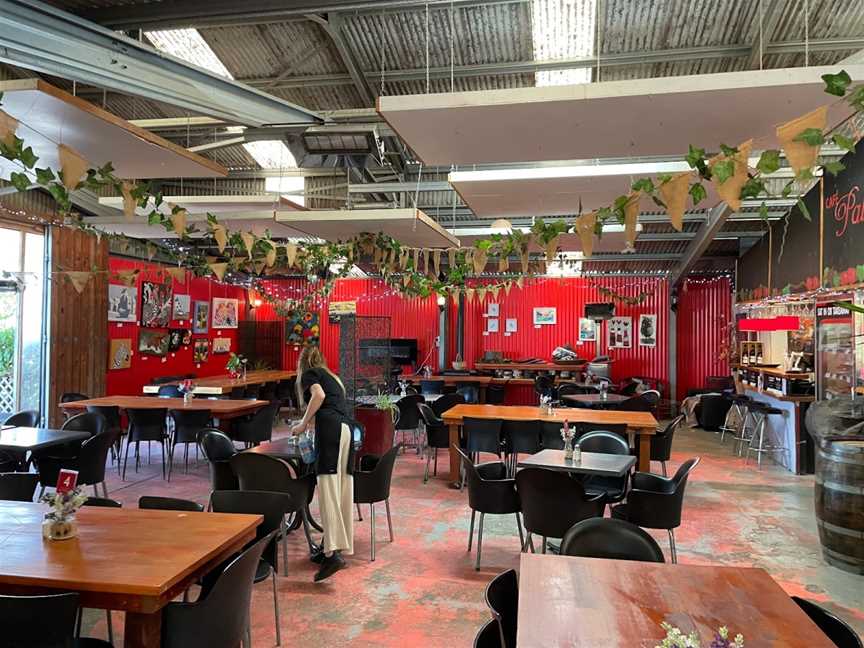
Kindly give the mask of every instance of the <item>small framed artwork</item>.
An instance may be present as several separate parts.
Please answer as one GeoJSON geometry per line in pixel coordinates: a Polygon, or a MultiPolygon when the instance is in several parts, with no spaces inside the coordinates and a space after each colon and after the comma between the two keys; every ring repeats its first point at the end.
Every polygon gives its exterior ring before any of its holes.
{"type": "Polygon", "coordinates": [[[505,320],[505,332],[509,333],[513,333],[518,331],[518,320],[515,318],[509,318],[505,320]]]}
{"type": "Polygon", "coordinates": [[[641,314],[639,320],[639,347],[656,347],[657,339],[657,316],[654,314],[641,314]]]}
{"type": "Polygon", "coordinates": [[[132,340],[128,338],[122,339],[113,339],[110,341],[109,358],[109,370],[115,370],[130,368],[131,364],[132,348],[132,340]]]}
{"type": "Polygon", "coordinates": [[[231,352],[231,341],[232,341],[230,337],[217,337],[213,339],[212,346],[212,354],[223,354],[231,352]]]}
{"type": "Polygon", "coordinates": [[[168,353],[169,343],[169,336],[167,332],[163,331],[153,331],[142,329],[139,333],[138,349],[140,353],[159,356],[163,356],[168,353]]]}
{"type": "Polygon", "coordinates": [[[535,307],[533,310],[533,325],[555,325],[557,322],[557,309],[554,307],[535,307]]]}
{"type": "Polygon", "coordinates": [[[208,332],[209,328],[209,320],[210,306],[209,302],[203,301],[195,301],[194,304],[192,328],[192,332],[195,334],[204,334],[208,332]]]}
{"type": "Polygon", "coordinates": [[[137,321],[137,288],[134,286],[128,286],[116,284],[109,284],[108,291],[108,322],[131,322],[133,323],[137,321]]]}
{"type": "Polygon", "coordinates": [[[209,340],[205,338],[194,339],[193,354],[193,362],[198,363],[202,363],[207,361],[209,353],[209,340]]]}
{"type": "Polygon", "coordinates": [[[499,333],[499,319],[495,318],[487,319],[487,331],[490,333],[499,333]]]}
{"type": "Polygon", "coordinates": [[[212,327],[215,329],[232,329],[238,327],[238,299],[213,298],[212,327]]]}
{"type": "Polygon", "coordinates": [[[579,318],[579,342],[595,342],[597,339],[597,324],[594,320],[587,318],[579,318]]]}
{"type": "Polygon", "coordinates": [[[188,329],[170,329],[168,336],[169,338],[168,351],[177,351],[183,346],[188,346],[191,340],[191,335],[188,329]]]}
{"type": "Polygon", "coordinates": [[[632,318],[628,317],[613,317],[607,321],[607,344],[608,348],[632,348],[632,318]]]}
{"type": "Polygon", "coordinates": [[[173,297],[173,320],[187,320],[190,316],[190,295],[181,295],[175,294],[173,297]]]}
{"type": "Polygon", "coordinates": [[[490,317],[498,317],[500,313],[500,304],[496,303],[489,303],[488,306],[487,315],[490,317]]]}
{"type": "Polygon", "coordinates": [[[160,284],[144,281],[142,287],[141,325],[150,328],[160,328],[167,327],[170,320],[171,304],[171,289],[169,285],[165,284],[160,284]]]}

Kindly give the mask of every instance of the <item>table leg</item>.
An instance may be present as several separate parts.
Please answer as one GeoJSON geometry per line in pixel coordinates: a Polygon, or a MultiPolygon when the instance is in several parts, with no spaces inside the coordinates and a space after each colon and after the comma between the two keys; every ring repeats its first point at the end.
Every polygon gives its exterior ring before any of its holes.
{"type": "Polygon", "coordinates": [[[161,610],[151,614],[127,612],[125,618],[124,648],[158,648],[161,644],[161,619],[162,615],[161,610]]]}
{"type": "Polygon", "coordinates": [[[484,404],[486,403],[486,384],[482,384],[478,386],[478,397],[479,403],[484,404]]]}
{"type": "Polygon", "coordinates": [[[638,440],[638,470],[641,472],[650,472],[650,443],[651,437],[647,434],[641,434],[637,436],[638,440]]]}
{"type": "Polygon", "coordinates": [[[459,424],[449,424],[449,450],[450,464],[449,479],[452,487],[458,487],[459,477],[460,458],[456,448],[459,447],[459,424]]]}

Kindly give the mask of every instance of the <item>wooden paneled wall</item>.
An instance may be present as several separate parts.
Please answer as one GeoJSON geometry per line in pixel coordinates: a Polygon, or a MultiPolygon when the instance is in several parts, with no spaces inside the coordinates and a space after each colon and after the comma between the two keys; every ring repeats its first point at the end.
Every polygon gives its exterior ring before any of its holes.
{"type": "Polygon", "coordinates": [[[108,245],[107,239],[98,240],[96,236],[68,227],[52,227],[50,233],[51,259],[52,272],[102,270],[92,276],[83,292],[79,294],[65,275],[53,273],[50,284],[49,374],[50,382],[47,399],[49,425],[58,426],[63,421],[57,405],[63,392],[78,392],[93,397],[104,395],[107,363],[108,328],[107,323],[108,245]]]}

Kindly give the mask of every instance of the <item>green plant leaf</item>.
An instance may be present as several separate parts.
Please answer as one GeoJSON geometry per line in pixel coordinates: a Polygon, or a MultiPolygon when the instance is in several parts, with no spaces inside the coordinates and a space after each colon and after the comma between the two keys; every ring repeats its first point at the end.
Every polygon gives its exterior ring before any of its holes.
{"type": "Polygon", "coordinates": [[[769,209],[767,203],[763,201],[759,208],[759,215],[763,220],[767,221],[769,217],[769,209]]]}
{"type": "Polygon", "coordinates": [[[12,172],[10,176],[10,181],[17,190],[22,192],[27,191],[31,184],[31,182],[29,178],[26,174],[18,172],[12,172]]]}
{"type": "Polygon", "coordinates": [[[859,111],[864,110],[864,85],[857,85],[846,98],[847,102],[854,108],[859,111]]]}
{"type": "Polygon", "coordinates": [[[19,156],[19,159],[28,169],[32,169],[35,165],[39,158],[36,156],[31,147],[27,147],[22,149],[19,156]]]}
{"type": "Polygon", "coordinates": [[[50,168],[36,168],[35,170],[37,183],[42,185],[46,185],[56,179],[56,178],[53,172],[50,168]]]}
{"type": "Polygon", "coordinates": [[[762,152],[756,167],[759,172],[765,174],[770,174],[776,172],[780,167],[780,151],[776,149],[769,149],[762,152]]]}
{"type": "Polygon", "coordinates": [[[841,97],[845,95],[848,87],[851,83],[851,78],[845,70],[841,70],[839,73],[822,75],[821,77],[825,83],[824,91],[829,94],[841,97]]]}
{"type": "Polygon", "coordinates": [[[152,210],[148,216],[148,225],[158,225],[162,224],[163,220],[162,215],[156,210],[152,210]]]}
{"type": "Polygon", "coordinates": [[[672,174],[664,173],[662,174],[658,174],[658,179],[661,185],[670,182],[672,179],[672,174]]]}
{"type": "Polygon", "coordinates": [[[768,193],[763,180],[757,177],[749,177],[741,190],[740,197],[741,199],[756,198],[763,193],[768,193]]]}
{"type": "Polygon", "coordinates": [[[855,152],[855,141],[851,138],[844,135],[840,133],[834,133],[832,136],[832,141],[835,145],[844,150],[848,152],[855,152]]]}
{"type": "Polygon", "coordinates": [[[720,148],[721,152],[724,156],[731,157],[738,153],[739,151],[737,147],[730,147],[726,145],[721,143],[720,148]]]}
{"type": "Polygon", "coordinates": [[[811,217],[809,209],[803,200],[799,198],[796,204],[805,220],[812,221],[812,217],[811,217]]]}
{"type": "Polygon", "coordinates": [[[853,302],[847,302],[835,302],[831,305],[841,307],[853,312],[857,313],[864,314],[864,306],[860,306],[852,303],[853,302]]]}
{"type": "Polygon", "coordinates": [[[821,130],[816,128],[807,128],[796,135],[793,139],[793,141],[803,142],[811,146],[819,146],[825,143],[825,139],[821,130]]]}
{"type": "Polygon", "coordinates": [[[707,164],[705,160],[705,150],[701,148],[695,147],[689,144],[688,153],[685,159],[690,167],[698,170],[703,176],[707,169],[707,164]]]}
{"type": "Polygon", "coordinates": [[[794,180],[791,180],[786,183],[781,191],[782,198],[788,198],[791,194],[794,188],[794,180]]]}
{"type": "Polygon", "coordinates": [[[689,192],[694,206],[697,206],[701,202],[707,198],[707,192],[704,186],[700,183],[695,183],[690,186],[689,192]]]}
{"type": "Polygon", "coordinates": [[[640,191],[650,195],[655,192],[655,187],[652,180],[649,178],[642,178],[637,180],[632,183],[631,188],[634,191],[640,191]]]}
{"type": "Polygon", "coordinates": [[[846,167],[839,161],[831,161],[823,165],[823,169],[827,172],[836,177],[841,171],[845,170],[846,167]]]}
{"type": "Polygon", "coordinates": [[[718,162],[712,167],[713,174],[721,184],[734,175],[735,171],[735,162],[731,159],[726,159],[718,162]]]}

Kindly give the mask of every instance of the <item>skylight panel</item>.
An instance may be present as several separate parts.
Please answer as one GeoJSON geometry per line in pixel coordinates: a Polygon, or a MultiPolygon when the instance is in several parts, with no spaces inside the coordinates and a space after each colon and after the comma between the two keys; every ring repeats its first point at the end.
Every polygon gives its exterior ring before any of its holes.
{"type": "MultiPolygon", "coordinates": [[[[532,22],[534,61],[550,61],[592,56],[594,53],[596,0],[532,0],[532,22]]],[[[591,82],[591,68],[579,68],[567,70],[543,70],[535,73],[535,86],[567,85],[591,82]]]]}

